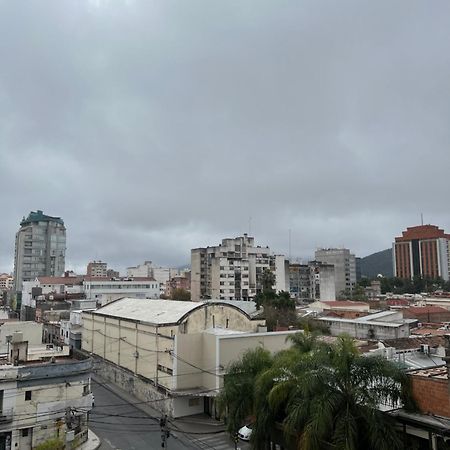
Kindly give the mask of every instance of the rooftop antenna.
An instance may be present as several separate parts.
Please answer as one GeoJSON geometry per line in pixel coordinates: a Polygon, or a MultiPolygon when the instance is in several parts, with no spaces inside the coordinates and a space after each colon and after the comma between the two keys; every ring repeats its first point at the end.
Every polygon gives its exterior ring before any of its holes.
{"type": "Polygon", "coordinates": [[[423,226],[424,225],[423,218],[423,213],[421,213],[421,225],[423,226]]]}
{"type": "Polygon", "coordinates": [[[251,232],[252,218],[253,217],[249,216],[249,236],[251,236],[251,232]]]}
{"type": "Polygon", "coordinates": [[[291,229],[289,229],[289,249],[288,256],[290,262],[291,259],[291,229]]]}

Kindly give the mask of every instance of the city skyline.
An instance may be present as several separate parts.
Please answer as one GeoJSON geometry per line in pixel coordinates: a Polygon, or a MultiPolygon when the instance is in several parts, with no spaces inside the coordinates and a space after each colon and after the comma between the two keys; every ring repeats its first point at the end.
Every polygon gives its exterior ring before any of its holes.
{"type": "Polygon", "coordinates": [[[389,248],[400,231],[423,220],[450,231],[450,214],[444,209],[450,153],[448,85],[450,62],[445,56],[450,39],[449,2],[395,2],[345,1],[338,4],[313,1],[295,2],[238,2],[207,3],[194,0],[188,4],[154,3],[140,1],[30,2],[25,9],[16,2],[3,2],[0,7],[0,25],[6,36],[0,80],[0,112],[4,121],[0,137],[0,188],[3,210],[0,219],[0,272],[12,272],[15,235],[21,218],[36,209],[64,218],[67,228],[67,268],[84,267],[89,260],[101,259],[117,270],[150,259],[162,265],[187,265],[191,249],[249,232],[258,242],[288,256],[291,230],[291,256],[309,259],[317,247],[347,247],[359,257],[389,248]]]}

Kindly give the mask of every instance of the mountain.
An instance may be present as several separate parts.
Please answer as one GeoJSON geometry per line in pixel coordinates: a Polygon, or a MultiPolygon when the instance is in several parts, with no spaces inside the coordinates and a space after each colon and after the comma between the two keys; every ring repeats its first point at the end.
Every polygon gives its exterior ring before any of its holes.
{"type": "Polygon", "coordinates": [[[360,259],[361,276],[371,278],[373,278],[380,274],[387,277],[393,277],[392,249],[391,248],[372,254],[360,259]]]}

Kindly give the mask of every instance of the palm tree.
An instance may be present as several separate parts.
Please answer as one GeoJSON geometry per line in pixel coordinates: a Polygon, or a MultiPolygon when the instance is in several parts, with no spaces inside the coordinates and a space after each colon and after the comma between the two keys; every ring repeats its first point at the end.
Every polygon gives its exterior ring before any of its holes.
{"type": "Polygon", "coordinates": [[[224,379],[224,386],[218,398],[218,404],[221,414],[226,414],[227,420],[227,429],[233,436],[237,432],[247,418],[255,415],[255,394],[254,389],[257,376],[271,367],[272,363],[272,357],[269,351],[259,347],[253,350],[249,350],[244,353],[241,359],[231,364],[224,379]]]}
{"type": "Polygon", "coordinates": [[[390,418],[379,410],[379,405],[388,403],[395,405],[401,400],[406,401],[408,393],[407,375],[393,363],[378,357],[364,357],[359,355],[351,338],[342,336],[333,347],[333,352],[312,353],[294,362],[289,368],[285,368],[285,377],[274,384],[268,395],[268,404],[273,415],[285,412],[284,425],[286,434],[299,449],[318,450],[332,449],[353,450],[360,448],[379,450],[400,448],[401,443],[390,418]]]}

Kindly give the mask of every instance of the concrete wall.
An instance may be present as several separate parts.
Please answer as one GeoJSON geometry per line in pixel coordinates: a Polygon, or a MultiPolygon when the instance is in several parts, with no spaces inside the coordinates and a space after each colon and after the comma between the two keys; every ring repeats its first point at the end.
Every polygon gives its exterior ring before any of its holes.
{"type": "Polygon", "coordinates": [[[343,321],[333,321],[326,318],[320,318],[319,320],[325,323],[328,327],[332,336],[338,336],[344,333],[359,339],[386,339],[408,337],[410,333],[408,324],[404,324],[396,327],[390,326],[384,326],[372,323],[373,322],[343,321]]]}
{"type": "Polygon", "coordinates": [[[43,344],[42,343],[43,325],[44,324],[30,321],[13,321],[9,322],[6,322],[0,326],[0,353],[7,353],[8,349],[7,341],[6,340],[6,336],[12,336],[14,332],[23,332],[23,341],[28,341],[28,346],[39,345],[43,344]]]}

